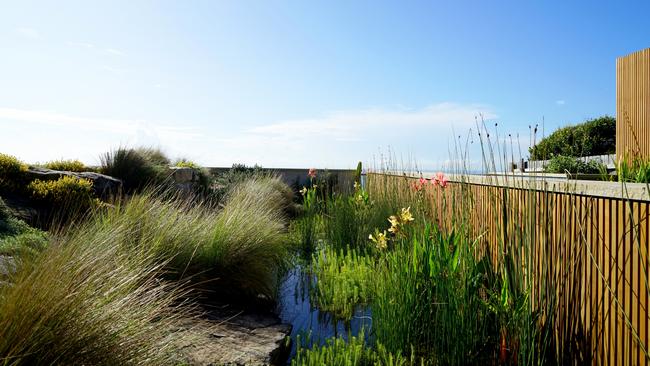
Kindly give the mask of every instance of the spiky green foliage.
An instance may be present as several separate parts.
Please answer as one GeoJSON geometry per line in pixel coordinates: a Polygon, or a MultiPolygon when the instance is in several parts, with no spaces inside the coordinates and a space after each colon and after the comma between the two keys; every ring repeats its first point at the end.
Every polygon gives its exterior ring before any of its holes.
{"type": "Polygon", "coordinates": [[[641,159],[628,159],[624,158],[619,160],[616,168],[619,182],[647,183],[650,183],[650,160],[645,161],[641,159]]]}
{"type": "Polygon", "coordinates": [[[339,251],[327,247],[313,256],[311,270],[316,279],[311,295],[311,299],[319,309],[332,313],[337,319],[350,320],[357,306],[368,304],[372,296],[372,290],[375,271],[374,261],[371,257],[357,253],[353,248],[345,252],[341,250],[339,251]]]}
{"type": "Polygon", "coordinates": [[[388,351],[380,343],[373,348],[367,345],[364,341],[363,331],[359,336],[353,336],[347,341],[340,337],[337,337],[327,340],[325,345],[321,346],[315,346],[311,349],[303,347],[299,338],[296,357],[291,362],[291,366],[319,366],[323,365],[334,366],[394,366],[417,365],[413,358],[406,358],[398,354],[393,354],[388,351]]]}

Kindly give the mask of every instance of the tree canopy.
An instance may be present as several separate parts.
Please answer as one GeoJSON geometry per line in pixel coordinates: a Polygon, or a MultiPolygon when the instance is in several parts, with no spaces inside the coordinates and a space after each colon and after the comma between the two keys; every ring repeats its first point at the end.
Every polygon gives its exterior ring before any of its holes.
{"type": "Polygon", "coordinates": [[[531,160],[546,160],[559,155],[574,157],[588,156],[610,154],[615,153],[616,133],[616,122],[614,117],[608,116],[603,116],[598,118],[589,120],[579,124],[563,127],[555,131],[550,135],[544,138],[534,146],[529,149],[531,160]]]}

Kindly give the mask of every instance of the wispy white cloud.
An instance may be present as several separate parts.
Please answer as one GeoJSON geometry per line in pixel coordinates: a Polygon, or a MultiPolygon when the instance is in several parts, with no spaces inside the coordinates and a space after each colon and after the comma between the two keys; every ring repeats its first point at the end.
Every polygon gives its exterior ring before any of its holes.
{"type": "Polygon", "coordinates": [[[558,106],[562,106],[565,105],[566,101],[565,103],[565,100],[558,100],[555,102],[558,106]]]}
{"type": "Polygon", "coordinates": [[[41,35],[39,31],[33,28],[27,27],[19,27],[15,29],[16,33],[24,37],[32,39],[37,39],[41,37],[41,35]]]}
{"type": "Polygon", "coordinates": [[[101,67],[101,69],[118,76],[122,76],[127,73],[127,70],[122,68],[118,68],[110,66],[105,65],[101,67]]]}
{"type": "Polygon", "coordinates": [[[104,52],[108,54],[120,56],[124,56],[126,54],[122,51],[114,48],[106,48],[105,47],[104,52]]]}
{"type": "Polygon", "coordinates": [[[466,105],[453,103],[441,103],[427,106],[421,109],[394,109],[376,108],[361,110],[336,112],[317,118],[312,118],[283,121],[253,128],[247,131],[250,134],[277,136],[292,140],[303,139],[310,139],[316,137],[325,137],[338,139],[342,141],[357,141],[366,134],[373,131],[394,131],[409,128],[427,128],[446,127],[450,125],[461,127],[473,125],[476,115],[480,113],[488,120],[497,117],[487,106],[475,104],[466,105]]]}
{"type": "Polygon", "coordinates": [[[101,47],[95,44],[90,42],[78,41],[69,41],[65,43],[69,46],[88,50],[107,55],[121,56],[125,56],[126,54],[125,52],[119,49],[110,47],[101,47]]]}
{"type": "Polygon", "coordinates": [[[76,47],[88,49],[94,49],[95,47],[94,43],[84,42],[69,41],[65,43],[72,47],[76,47]]]}
{"type": "Polygon", "coordinates": [[[144,131],[146,134],[178,139],[192,139],[201,135],[195,129],[190,127],[181,127],[171,124],[158,124],[139,119],[117,119],[84,117],[55,112],[9,108],[0,108],[0,121],[13,122],[18,122],[31,125],[51,125],[65,128],[78,129],[89,131],[104,132],[126,135],[136,135],[144,131]]]}
{"type": "Polygon", "coordinates": [[[476,115],[481,114],[487,119],[496,118],[496,114],[487,106],[475,104],[441,103],[418,109],[398,108],[375,108],[334,112],[320,117],[280,121],[248,129],[232,136],[215,139],[216,146],[220,148],[217,156],[225,165],[229,162],[260,163],[267,166],[302,167],[314,165],[324,167],[344,167],[359,160],[369,161],[378,148],[382,146],[391,146],[402,153],[412,153],[421,158],[425,158],[424,154],[438,158],[446,158],[448,154],[448,142],[452,135],[452,130],[465,131],[474,126],[476,115]]]}

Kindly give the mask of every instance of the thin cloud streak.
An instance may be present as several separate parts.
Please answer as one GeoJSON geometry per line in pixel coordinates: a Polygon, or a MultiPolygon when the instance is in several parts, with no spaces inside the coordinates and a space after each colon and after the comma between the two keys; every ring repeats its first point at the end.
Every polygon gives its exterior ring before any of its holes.
{"type": "Polygon", "coordinates": [[[37,39],[41,37],[41,35],[39,31],[33,28],[27,27],[19,27],[14,30],[18,33],[18,34],[24,37],[32,39],[37,39]]]}
{"type": "Polygon", "coordinates": [[[92,131],[131,135],[136,134],[140,131],[145,130],[157,135],[179,139],[192,139],[202,136],[194,128],[188,127],[179,127],[171,125],[155,124],[145,120],[135,119],[124,119],[94,118],[74,116],[66,114],[54,112],[8,108],[0,108],[0,121],[19,122],[26,124],[41,124],[92,131]]]}

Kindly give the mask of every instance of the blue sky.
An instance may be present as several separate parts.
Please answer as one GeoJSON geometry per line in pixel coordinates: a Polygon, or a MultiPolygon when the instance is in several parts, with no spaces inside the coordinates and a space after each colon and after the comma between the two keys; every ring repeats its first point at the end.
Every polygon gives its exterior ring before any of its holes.
{"type": "Polygon", "coordinates": [[[118,146],[160,146],[174,157],[188,157],[208,166],[228,166],[235,162],[275,167],[354,167],[359,160],[370,162],[389,150],[432,170],[450,158],[448,148],[457,134],[466,135],[480,113],[493,125],[498,122],[500,136],[519,134],[522,150],[529,145],[529,126],[544,121],[544,131],[606,114],[615,115],[615,58],[650,46],[650,1],[394,1],[162,1],[60,2],[2,1],[0,5],[0,150],[31,162],[74,157],[96,165],[100,153],[118,146]]]}

